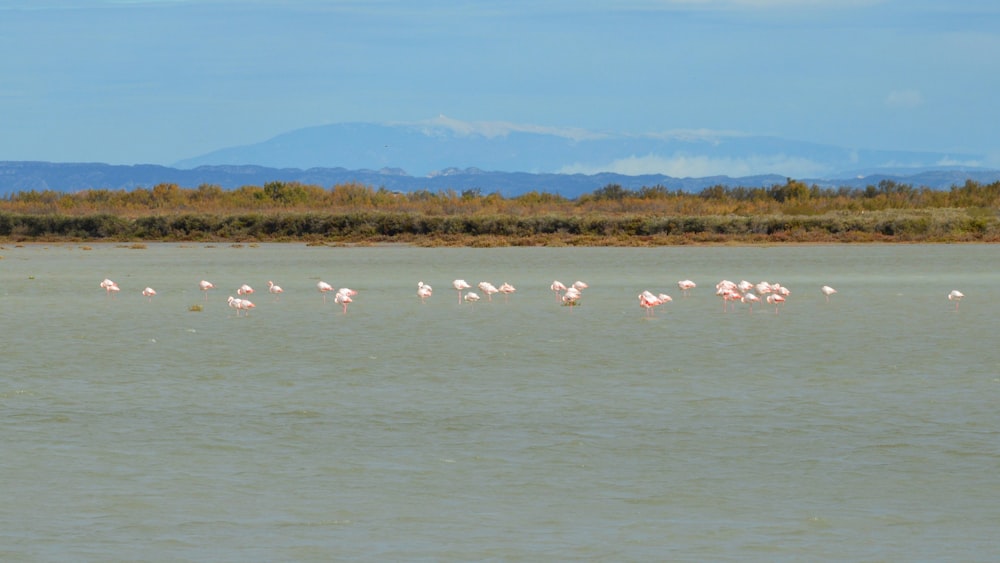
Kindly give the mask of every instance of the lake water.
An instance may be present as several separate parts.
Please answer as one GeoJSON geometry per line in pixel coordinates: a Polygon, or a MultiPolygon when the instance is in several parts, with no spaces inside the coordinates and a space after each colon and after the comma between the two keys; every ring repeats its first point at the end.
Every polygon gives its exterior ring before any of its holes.
{"type": "Polygon", "coordinates": [[[282,243],[255,246],[152,244],[143,249],[112,245],[7,245],[0,249],[0,407],[3,501],[0,505],[0,558],[6,561],[152,560],[231,561],[651,561],[996,560],[1000,552],[1000,358],[998,245],[893,245],[750,247],[425,249],[404,247],[333,248],[282,243]],[[780,282],[793,292],[777,314],[768,305],[725,313],[713,287],[720,279],[780,282]],[[515,284],[514,296],[461,305],[451,280],[515,284]],[[555,280],[588,282],[578,307],[561,307],[549,286],[555,280]],[[359,290],[346,314],[315,290],[319,280],[359,290]],[[244,282],[257,288],[250,316],[236,317],[225,301],[244,282]],[[646,318],[635,296],[645,288],[675,299],[646,318]],[[434,286],[434,296],[423,305],[415,295],[418,280],[434,286]],[[689,277],[699,286],[683,299],[675,282],[689,277]],[[97,284],[108,276],[122,292],[109,297],[97,284]],[[286,289],[278,301],[265,291],[269,279],[286,289]],[[945,296],[954,288],[966,294],[958,309],[945,296]],[[818,289],[826,283],[839,290],[828,303],[818,289]],[[206,296],[196,285],[203,278],[218,286],[206,296]],[[159,292],[151,301],[139,295],[147,284],[159,292]]]}

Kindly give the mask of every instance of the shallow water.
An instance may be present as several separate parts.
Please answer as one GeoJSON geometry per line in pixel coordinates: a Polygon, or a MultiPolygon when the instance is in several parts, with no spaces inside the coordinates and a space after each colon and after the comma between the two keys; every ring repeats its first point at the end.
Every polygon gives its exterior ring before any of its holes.
{"type": "Polygon", "coordinates": [[[0,511],[0,557],[6,560],[644,560],[994,560],[1000,551],[1000,410],[1000,322],[992,293],[1000,281],[996,245],[897,245],[762,247],[436,249],[148,244],[146,248],[65,244],[0,248],[0,349],[4,502],[0,511]],[[724,312],[713,285],[721,279],[780,282],[793,292],[778,313],[768,306],[724,312]],[[517,285],[511,299],[459,304],[453,278],[517,285]],[[561,307],[548,287],[552,280],[589,282],[579,307],[561,307]],[[359,290],[346,314],[315,290],[318,279],[359,290]],[[256,286],[256,310],[237,318],[224,302],[242,282],[256,286]],[[643,288],[675,298],[647,319],[635,297],[643,288]],[[414,293],[419,280],[434,285],[434,296],[423,305],[414,293]],[[111,298],[97,286],[107,276],[123,289],[111,298]],[[675,282],[688,277],[700,286],[682,298],[675,282]],[[278,301],[265,292],[269,278],[286,289],[278,301]],[[945,296],[954,288],[967,294],[958,309],[945,296]],[[839,289],[828,304],[818,288],[826,283],[839,289]],[[201,278],[217,284],[207,296],[196,287],[201,278]],[[151,301],[139,295],[147,284],[159,291],[151,301]]]}

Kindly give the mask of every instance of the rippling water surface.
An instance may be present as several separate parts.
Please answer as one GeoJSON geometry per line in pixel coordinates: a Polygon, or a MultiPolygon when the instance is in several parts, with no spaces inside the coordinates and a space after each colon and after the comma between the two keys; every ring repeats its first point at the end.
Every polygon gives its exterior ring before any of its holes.
{"type": "Polygon", "coordinates": [[[6,560],[429,560],[995,560],[1000,552],[1000,346],[997,245],[483,249],[357,248],[151,244],[147,246],[5,245],[0,262],[0,407],[3,501],[0,505],[0,557],[6,560]],[[778,314],[768,306],[724,312],[713,287],[721,279],[780,282],[793,292],[778,314]],[[511,298],[459,304],[454,278],[516,285],[511,298]],[[359,290],[346,315],[315,290],[319,279],[359,290]],[[224,301],[243,282],[257,287],[255,311],[238,319],[224,301]],[[549,283],[588,281],[580,307],[560,307],[549,283]],[[635,296],[645,288],[675,299],[646,319],[635,296]],[[418,280],[434,285],[434,296],[423,305],[415,295],[418,280]],[[688,277],[700,286],[683,299],[675,282],[688,277]],[[107,276],[123,289],[111,298],[97,284],[107,276]],[[279,300],[266,293],[267,279],[285,287],[279,300]],[[958,309],[945,296],[954,288],[966,294],[958,309]],[[825,283],[839,289],[828,304],[818,288],[825,283]],[[196,286],[203,278],[218,286],[206,296],[196,286]],[[147,284],[159,292],[150,302],[139,294],[147,284]]]}

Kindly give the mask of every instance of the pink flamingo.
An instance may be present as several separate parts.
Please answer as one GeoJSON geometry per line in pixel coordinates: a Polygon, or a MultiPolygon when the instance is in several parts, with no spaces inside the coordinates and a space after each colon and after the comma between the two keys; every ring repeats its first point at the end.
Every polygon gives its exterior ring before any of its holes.
{"type": "MultiPolygon", "coordinates": [[[[720,296],[723,300],[723,311],[727,313],[729,302],[738,300],[742,297],[738,291],[737,283],[727,280],[721,280],[716,286],[717,289],[716,294],[720,296]]],[[[735,311],[735,302],[732,307],[735,311]]]]}
{"type": "Polygon", "coordinates": [[[453,288],[457,289],[458,295],[458,301],[460,305],[463,299],[462,296],[462,291],[470,288],[471,287],[465,280],[461,279],[457,279],[453,281],[453,288]]]}
{"type": "Polygon", "coordinates": [[[480,300],[480,296],[474,292],[470,291],[465,294],[464,299],[466,301],[474,304],[480,300]]]}
{"type": "Polygon", "coordinates": [[[755,287],[757,294],[761,296],[765,296],[772,292],[772,286],[769,282],[765,281],[760,281],[755,287]]]}
{"type": "Polygon", "coordinates": [[[695,282],[688,280],[681,280],[677,282],[679,288],[682,292],[682,297],[688,297],[690,290],[695,288],[696,286],[695,282]]]}
{"type": "Polygon", "coordinates": [[[579,290],[572,286],[567,288],[561,299],[564,305],[569,306],[576,306],[582,294],[579,290]]]}
{"type": "Polygon", "coordinates": [[[326,293],[334,291],[334,288],[329,284],[323,281],[319,281],[317,284],[318,291],[322,294],[323,298],[324,304],[326,303],[326,293]]]}
{"type": "Polygon", "coordinates": [[[156,295],[156,291],[153,288],[149,287],[147,287],[142,291],[142,295],[146,297],[150,302],[152,297],[156,295]]]}
{"type": "Polygon", "coordinates": [[[243,284],[240,288],[237,289],[237,295],[248,295],[254,293],[254,289],[247,284],[243,284]]]}
{"type": "Polygon", "coordinates": [[[255,304],[250,301],[251,300],[245,299],[240,299],[239,308],[245,312],[245,316],[249,316],[249,310],[255,308],[255,304]]]}
{"type": "Polygon", "coordinates": [[[268,281],[268,292],[275,295],[275,301],[277,301],[281,293],[283,293],[283,289],[279,286],[273,283],[273,281],[268,281]]]}
{"type": "Polygon", "coordinates": [[[346,314],[348,306],[353,301],[352,296],[356,295],[357,292],[348,288],[342,288],[335,294],[335,303],[341,304],[343,313],[346,314]]]}
{"type": "Polygon", "coordinates": [[[242,304],[243,300],[232,297],[234,296],[229,296],[227,300],[228,306],[236,311],[236,316],[240,317],[240,312],[242,309],[242,304]]]}
{"type": "Polygon", "coordinates": [[[778,307],[781,303],[785,302],[785,297],[776,293],[768,294],[766,299],[768,304],[775,304],[775,313],[778,314],[778,307]]]}
{"type": "Polygon", "coordinates": [[[640,306],[645,310],[647,318],[653,316],[653,309],[663,303],[658,296],[647,290],[644,290],[638,297],[640,306]]]}
{"type": "Polygon", "coordinates": [[[483,281],[478,284],[479,289],[485,294],[487,295],[488,301],[492,302],[492,295],[500,291],[490,282],[483,281]]]}
{"type": "Polygon", "coordinates": [[[505,281],[498,289],[499,292],[504,294],[505,304],[508,300],[509,295],[515,292],[516,288],[510,284],[505,281]]]}
{"type": "Polygon", "coordinates": [[[963,293],[957,290],[953,290],[948,294],[948,299],[955,302],[955,310],[958,311],[959,307],[960,300],[964,297],[963,293]]]}
{"type": "Polygon", "coordinates": [[[106,290],[106,295],[110,295],[113,293],[120,291],[120,289],[116,283],[116,282],[106,278],[100,283],[100,287],[106,290]]]}
{"type": "Polygon", "coordinates": [[[212,289],[216,286],[210,282],[202,279],[199,283],[199,287],[205,294],[205,300],[208,301],[208,290],[212,289]]]}
{"type": "Polygon", "coordinates": [[[824,294],[826,298],[826,302],[829,303],[830,295],[837,293],[837,290],[827,285],[823,285],[820,290],[824,294]]]}
{"type": "Polygon", "coordinates": [[[563,292],[567,290],[566,286],[557,280],[556,280],[550,285],[550,289],[556,293],[557,300],[561,300],[560,292],[563,292]]]}
{"type": "Polygon", "coordinates": [[[417,296],[420,298],[422,303],[425,303],[427,299],[431,297],[433,291],[431,286],[420,281],[418,284],[417,296]]]}
{"type": "Polygon", "coordinates": [[[751,292],[747,292],[742,296],[741,301],[749,304],[749,312],[752,313],[754,303],[760,303],[760,298],[751,292]]]}

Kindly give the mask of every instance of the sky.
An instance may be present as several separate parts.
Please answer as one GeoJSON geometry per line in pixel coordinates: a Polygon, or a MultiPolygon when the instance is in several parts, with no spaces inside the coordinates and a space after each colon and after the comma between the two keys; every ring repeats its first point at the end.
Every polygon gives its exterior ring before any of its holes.
{"type": "Polygon", "coordinates": [[[523,127],[599,133],[636,134],[712,131],[771,136],[859,149],[937,151],[977,155],[973,164],[1000,168],[1000,103],[1000,3],[990,0],[513,0],[498,2],[425,0],[0,0],[0,160],[169,164],[218,149],[259,142],[294,129],[343,122],[418,122],[443,116],[465,124],[508,123],[523,127]]]}

